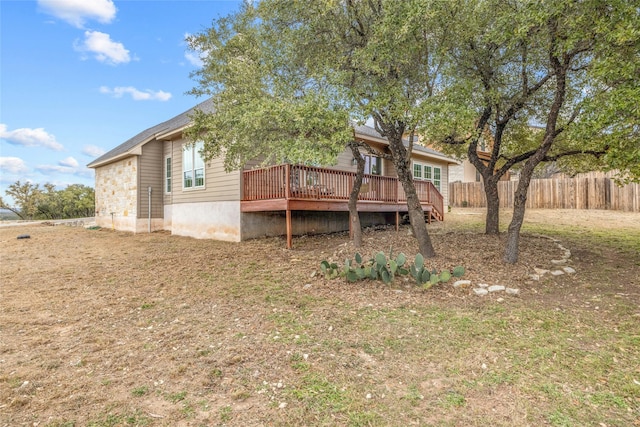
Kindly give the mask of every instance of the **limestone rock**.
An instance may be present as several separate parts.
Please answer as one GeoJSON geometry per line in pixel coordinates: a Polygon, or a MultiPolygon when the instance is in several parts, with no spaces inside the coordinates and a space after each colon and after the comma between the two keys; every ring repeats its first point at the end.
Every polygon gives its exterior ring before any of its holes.
{"type": "Polygon", "coordinates": [[[454,281],[453,286],[457,288],[457,287],[466,286],[471,284],[471,281],[469,280],[459,280],[455,282],[454,281]]]}
{"type": "Polygon", "coordinates": [[[473,290],[475,294],[481,296],[486,295],[488,294],[488,290],[484,288],[474,288],[473,290]]]}
{"type": "Polygon", "coordinates": [[[494,292],[503,291],[505,290],[505,286],[501,285],[491,285],[493,286],[489,286],[488,289],[489,292],[494,292]]]}

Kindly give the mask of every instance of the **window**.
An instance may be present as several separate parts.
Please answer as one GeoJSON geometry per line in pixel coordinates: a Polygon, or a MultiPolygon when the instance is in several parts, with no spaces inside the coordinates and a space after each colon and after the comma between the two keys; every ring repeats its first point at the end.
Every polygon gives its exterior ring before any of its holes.
{"type": "Polygon", "coordinates": [[[365,162],[365,166],[364,173],[374,175],[382,175],[382,165],[381,158],[379,157],[367,155],[363,155],[365,162]]]}
{"type": "Polygon", "coordinates": [[[195,145],[185,145],[183,149],[183,189],[204,187],[204,162],[200,153],[203,148],[203,141],[195,142],[195,145]]]}
{"type": "Polygon", "coordinates": [[[172,189],[172,169],[171,165],[172,165],[171,157],[167,156],[166,158],[165,156],[165,193],[171,193],[172,189]]]}
{"type": "Polygon", "coordinates": [[[432,181],[432,167],[430,166],[426,166],[425,164],[424,169],[424,179],[427,180],[432,181]]]}
{"type": "Polygon", "coordinates": [[[441,188],[441,168],[435,167],[433,169],[433,181],[432,181],[434,185],[440,192],[441,188]]]}
{"type": "Polygon", "coordinates": [[[413,166],[413,176],[414,180],[431,181],[434,185],[440,192],[441,188],[441,168],[420,163],[414,161],[413,166]]]}
{"type": "Polygon", "coordinates": [[[420,164],[414,163],[413,166],[413,175],[414,179],[422,179],[422,165],[420,164]]]}

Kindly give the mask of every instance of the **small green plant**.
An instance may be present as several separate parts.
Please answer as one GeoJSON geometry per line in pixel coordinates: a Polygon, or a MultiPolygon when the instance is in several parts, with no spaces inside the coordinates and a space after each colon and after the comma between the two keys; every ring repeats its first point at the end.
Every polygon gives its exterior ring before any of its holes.
{"type": "Polygon", "coordinates": [[[181,392],[168,395],[168,400],[173,403],[176,403],[182,401],[186,398],[186,391],[181,392]]]}
{"type": "Polygon", "coordinates": [[[461,266],[455,267],[452,271],[444,270],[439,273],[434,269],[430,271],[425,265],[424,258],[421,254],[417,254],[412,265],[407,266],[407,256],[400,252],[395,258],[390,254],[388,258],[384,252],[378,252],[370,259],[365,261],[360,253],[356,253],[353,259],[345,259],[343,269],[338,268],[338,264],[323,260],[320,265],[321,272],[325,278],[332,279],[342,275],[349,282],[355,282],[361,280],[380,280],[386,284],[392,283],[397,275],[411,275],[416,281],[418,285],[427,289],[438,283],[446,283],[453,277],[461,277],[466,270],[461,266]]]}
{"type": "Polygon", "coordinates": [[[321,272],[323,276],[329,279],[333,279],[337,277],[339,273],[339,269],[337,264],[333,263],[329,263],[327,260],[321,262],[320,266],[321,272]]]}
{"type": "Polygon", "coordinates": [[[232,410],[231,406],[227,405],[220,408],[219,411],[220,421],[223,422],[228,422],[231,420],[232,416],[232,410]]]}
{"type": "Polygon", "coordinates": [[[132,391],[132,395],[138,397],[145,395],[148,391],[148,386],[140,386],[142,387],[138,387],[133,390],[132,391]]]}
{"type": "Polygon", "coordinates": [[[424,264],[424,258],[421,254],[417,254],[413,263],[410,268],[410,272],[412,276],[416,281],[418,285],[427,289],[436,284],[441,283],[446,283],[453,277],[461,277],[465,271],[464,267],[460,266],[455,267],[452,271],[447,270],[443,270],[439,273],[434,269],[430,271],[424,264]]]}

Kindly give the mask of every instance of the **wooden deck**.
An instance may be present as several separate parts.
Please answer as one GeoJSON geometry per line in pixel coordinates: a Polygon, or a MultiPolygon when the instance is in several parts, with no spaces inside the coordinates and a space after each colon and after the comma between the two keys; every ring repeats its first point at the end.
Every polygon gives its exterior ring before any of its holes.
{"type": "MultiPolygon", "coordinates": [[[[243,171],[243,188],[241,206],[241,212],[285,211],[287,224],[287,247],[291,248],[291,211],[341,211],[348,212],[348,201],[356,174],[351,172],[308,166],[284,164],[265,168],[243,171]]],[[[404,190],[397,178],[373,175],[365,175],[359,197],[358,208],[359,212],[395,212],[397,226],[400,214],[408,211],[404,190]]],[[[414,181],[415,186],[428,222],[433,219],[442,221],[444,217],[443,197],[430,181],[414,181]]]]}

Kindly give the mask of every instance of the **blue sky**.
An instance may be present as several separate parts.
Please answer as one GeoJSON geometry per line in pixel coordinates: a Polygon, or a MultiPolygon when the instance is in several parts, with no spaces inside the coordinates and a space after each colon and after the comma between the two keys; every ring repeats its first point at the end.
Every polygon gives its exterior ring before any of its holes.
{"type": "Polygon", "coordinates": [[[200,65],[197,56],[186,48],[185,36],[203,31],[212,25],[213,20],[239,9],[241,1],[192,0],[0,0],[0,195],[6,200],[5,191],[8,185],[18,180],[41,184],[49,182],[61,189],[70,184],[94,185],[94,171],[85,167],[90,161],[147,128],[183,112],[204,99],[185,94],[196,84],[188,75],[200,65]]]}

